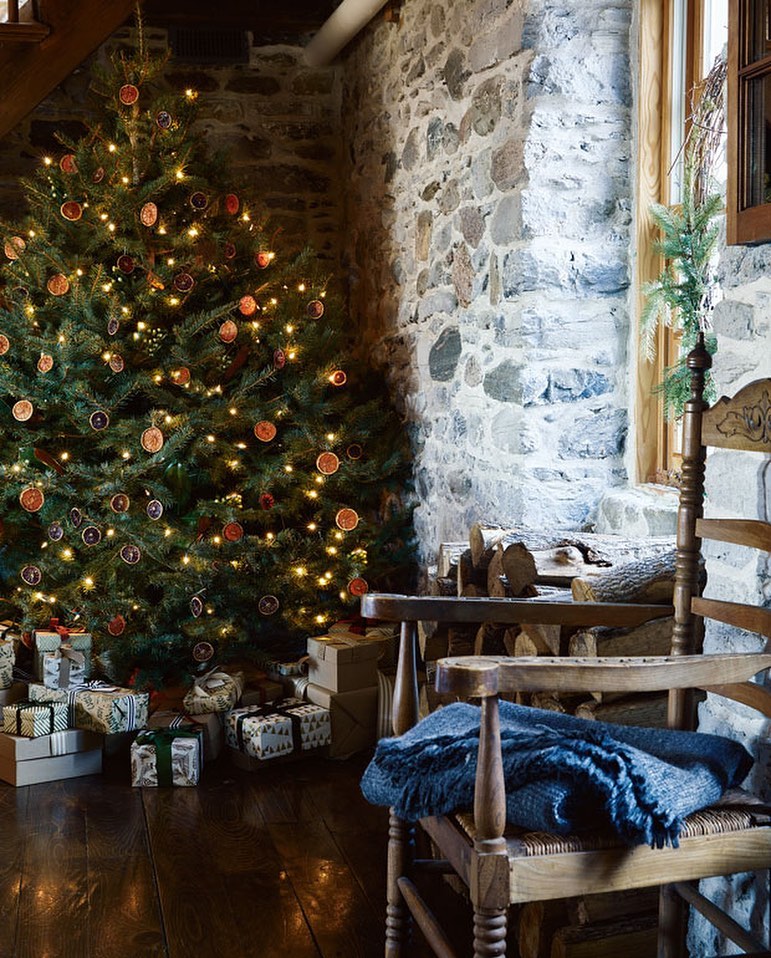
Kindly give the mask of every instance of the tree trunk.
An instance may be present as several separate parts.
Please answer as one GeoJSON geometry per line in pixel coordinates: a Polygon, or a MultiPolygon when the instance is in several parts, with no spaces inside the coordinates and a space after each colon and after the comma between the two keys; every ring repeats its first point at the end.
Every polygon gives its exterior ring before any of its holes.
{"type": "Polygon", "coordinates": [[[597,602],[671,603],[674,589],[675,559],[675,550],[671,549],[665,553],[633,561],[612,569],[592,579],[574,578],[571,588],[575,601],[597,602]]]}
{"type": "Polygon", "coordinates": [[[568,654],[575,657],[661,655],[668,655],[670,651],[673,625],[673,617],[668,617],[649,621],[635,628],[625,629],[602,627],[594,627],[577,631],[571,636],[568,646],[568,654]]]}
{"type": "Polygon", "coordinates": [[[668,693],[648,693],[643,695],[632,695],[619,698],[611,702],[599,702],[592,700],[579,704],[575,711],[576,716],[591,720],[614,723],[626,726],[646,726],[660,728],[666,727],[668,693]]]}
{"type": "Polygon", "coordinates": [[[456,567],[458,562],[458,558],[468,547],[468,543],[458,542],[444,542],[440,544],[437,557],[437,575],[441,577],[448,577],[456,573],[456,567]]]}

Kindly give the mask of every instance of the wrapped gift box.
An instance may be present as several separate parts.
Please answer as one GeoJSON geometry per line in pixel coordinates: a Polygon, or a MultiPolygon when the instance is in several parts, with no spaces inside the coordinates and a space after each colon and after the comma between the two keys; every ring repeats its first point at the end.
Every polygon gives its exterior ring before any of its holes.
{"type": "Polygon", "coordinates": [[[226,712],[233,708],[240,699],[243,689],[243,679],[240,673],[232,674],[214,669],[204,675],[196,678],[191,688],[184,697],[183,704],[184,711],[191,715],[220,712],[226,712]]]}
{"type": "Polygon", "coordinates": [[[43,653],[43,683],[47,688],[62,689],[84,684],[86,679],[85,670],[85,657],[83,652],[72,649],[68,644],[63,643],[55,652],[43,653]]]}
{"type": "Polygon", "coordinates": [[[35,737],[48,735],[68,729],[68,709],[66,704],[60,703],[44,703],[33,701],[23,701],[9,705],[3,706],[3,733],[16,736],[35,737]]]}
{"type": "Polygon", "coordinates": [[[96,733],[73,729],[58,732],[35,738],[18,737],[14,735],[0,734],[0,779],[16,786],[21,786],[100,773],[102,768],[102,737],[96,733]]]}
{"type": "Polygon", "coordinates": [[[336,693],[311,683],[306,691],[308,701],[330,711],[331,729],[331,740],[329,754],[330,758],[345,758],[357,752],[371,747],[375,745],[378,714],[378,686],[348,692],[336,693]]]}
{"type": "Polygon", "coordinates": [[[134,691],[99,682],[93,682],[79,688],[61,689],[49,689],[42,685],[32,684],[29,688],[30,700],[38,702],[64,702],[70,707],[70,724],[77,728],[103,733],[128,732],[146,727],[149,709],[149,693],[134,691]]]}
{"type": "Polygon", "coordinates": [[[308,639],[309,678],[310,682],[334,692],[345,692],[377,685],[377,665],[381,650],[378,642],[368,641],[366,636],[339,633],[331,635],[308,639]]]}
{"type": "Polygon", "coordinates": [[[131,784],[136,787],[149,786],[194,786],[198,784],[203,761],[203,729],[197,725],[184,728],[158,728],[141,732],[131,745],[131,784]]]}
{"type": "Polygon", "coordinates": [[[399,631],[399,625],[392,623],[384,623],[373,625],[366,624],[366,620],[358,618],[341,620],[329,628],[328,635],[357,635],[364,640],[377,643],[379,647],[378,667],[385,671],[396,667],[396,661],[398,657],[399,631]]]}
{"type": "Polygon", "coordinates": [[[176,710],[159,710],[151,714],[148,723],[148,728],[152,729],[157,728],[182,729],[201,728],[203,736],[204,761],[214,761],[221,752],[223,740],[223,731],[220,716],[215,713],[208,713],[192,716],[176,710]]]}
{"type": "Polygon", "coordinates": [[[7,689],[13,684],[13,669],[15,661],[15,648],[13,640],[0,640],[0,689],[7,689]]]}
{"type": "Polygon", "coordinates": [[[328,745],[331,738],[330,714],[326,708],[286,698],[280,702],[258,708],[245,707],[232,710],[226,715],[225,734],[227,744],[247,755],[264,761],[283,755],[307,751],[328,745]]]}
{"type": "Polygon", "coordinates": [[[35,677],[39,680],[43,680],[44,672],[43,658],[45,654],[57,651],[63,642],[69,645],[72,649],[84,653],[84,674],[87,679],[91,673],[92,636],[85,632],[80,633],[74,632],[64,635],[54,630],[35,630],[33,634],[34,650],[34,661],[35,677]]]}

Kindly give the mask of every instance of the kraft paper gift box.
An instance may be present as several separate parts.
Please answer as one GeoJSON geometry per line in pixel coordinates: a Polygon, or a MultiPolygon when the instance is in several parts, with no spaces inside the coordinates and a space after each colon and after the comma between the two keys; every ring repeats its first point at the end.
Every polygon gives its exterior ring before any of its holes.
{"type": "Polygon", "coordinates": [[[192,716],[180,711],[170,710],[158,710],[150,715],[148,722],[148,729],[162,728],[187,730],[201,728],[203,735],[204,760],[208,762],[216,759],[221,752],[223,741],[223,731],[220,716],[216,713],[208,713],[192,716]]]}
{"type": "Polygon", "coordinates": [[[37,702],[64,702],[70,707],[70,724],[78,728],[104,733],[128,732],[146,727],[149,710],[149,692],[137,692],[100,682],[92,682],[84,686],[67,689],[49,689],[42,685],[32,684],[29,688],[30,699],[37,702]]]}
{"type": "Polygon", "coordinates": [[[73,649],[69,644],[64,643],[54,652],[43,654],[43,683],[47,688],[56,689],[65,689],[71,686],[83,685],[86,679],[85,672],[85,656],[83,652],[73,649]]]}
{"type": "Polygon", "coordinates": [[[309,668],[308,675],[310,682],[334,692],[346,692],[356,689],[374,687],[377,683],[377,667],[380,650],[378,643],[369,641],[364,636],[347,634],[335,634],[321,637],[309,638],[307,643],[309,668]]]}
{"type": "Polygon", "coordinates": [[[328,745],[331,738],[330,712],[325,708],[291,699],[286,699],[280,702],[256,708],[249,707],[234,709],[227,714],[225,728],[226,744],[250,757],[266,760],[293,753],[297,754],[328,745]]]}
{"type": "Polygon", "coordinates": [[[3,706],[3,732],[10,735],[30,737],[44,736],[68,729],[68,710],[65,703],[45,703],[30,701],[23,701],[9,705],[3,706]]]}
{"type": "Polygon", "coordinates": [[[365,641],[378,643],[379,649],[378,667],[382,670],[395,668],[398,656],[399,626],[392,623],[383,623],[375,625],[366,625],[363,619],[354,620],[344,619],[331,626],[328,631],[328,635],[349,635],[356,636],[365,641]]]}
{"type": "Polygon", "coordinates": [[[266,678],[254,683],[243,691],[241,698],[241,706],[260,706],[274,701],[283,697],[285,693],[283,685],[276,681],[266,678]]]}
{"type": "Polygon", "coordinates": [[[16,786],[22,786],[100,773],[102,768],[102,735],[73,728],[36,738],[26,738],[13,735],[0,734],[0,779],[16,786]]]}
{"type": "Polygon", "coordinates": [[[163,728],[149,729],[139,733],[131,747],[131,784],[136,787],[149,786],[194,786],[198,784],[203,761],[203,728],[189,726],[185,728],[163,728]]]}
{"type": "Polygon", "coordinates": [[[15,661],[15,649],[13,641],[9,640],[0,640],[0,689],[7,689],[13,684],[13,669],[15,661]]]}
{"type": "Polygon", "coordinates": [[[92,636],[88,633],[72,632],[64,635],[54,630],[43,630],[33,631],[34,653],[34,671],[35,677],[42,682],[44,674],[43,656],[47,653],[55,652],[64,642],[73,649],[84,654],[84,676],[89,679],[91,671],[92,636]]]}
{"type": "Polygon", "coordinates": [[[193,685],[183,699],[183,707],[185,712],[191,715],[219,712],[226,712],[234,707],[240,699],[243,689],[243,679],[241,673],[229,673],[213,669],[211,671],[195,679],[193,685]]]}
{"type": "Polygon", "coordinates": [[[348,692],[336,693],[311,683],[306,691],[308,701],[329,710],[331,723],[331,742],[329,752],[329,758],[345,758],[359,751],[372,747],[375,743],[378,713],[378,686],[348,692]]]}

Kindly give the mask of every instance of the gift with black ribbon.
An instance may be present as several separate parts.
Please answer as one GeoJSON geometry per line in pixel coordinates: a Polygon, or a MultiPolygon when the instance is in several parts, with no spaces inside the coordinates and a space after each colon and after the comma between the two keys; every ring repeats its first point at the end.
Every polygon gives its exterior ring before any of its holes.
{"type": "Polygon", "coordinates": [[[203,759],[202,728],[158,728],[142,731],[132,743],[131,756],[132,786],[193,786],[198,783],[203,759]]]}
{"type": "Polygon", "coordinates": [[[68,726],[66,705],[62,703],[42,703],[34,701],[22,701],[3,707],[3,733],[8,734],[33,738],[66,730],[68,726]]]}
{"type": "Polygon", "coordinates": [[[232,710],[226,717],[226,739],[230,746],[247,755],[264,760],[291,753],[328,745],[330,740],[330,728],[329,711],[321,707],[300,702],[296,699],[285,699],[278,702],[259,707],[246,707],[232,710]]]}

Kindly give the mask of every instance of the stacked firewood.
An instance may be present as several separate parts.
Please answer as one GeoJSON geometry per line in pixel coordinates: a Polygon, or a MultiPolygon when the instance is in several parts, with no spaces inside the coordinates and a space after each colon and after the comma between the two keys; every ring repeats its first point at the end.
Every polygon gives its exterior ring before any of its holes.
{"type": "MultiPolygon", "coordinates": [[[[535,601],[555,599],[592,602],[672,603],[675,566],[674,538],[667,537],[632,539],[626,537],[568,532],[554,533],[473,525],[467,542],[441,543],[437,567],[429,579],[432,595],[532,597],[535,601]]],[[[520,958],[618,958],[641,958],[655,953],[657,891],[645,889],[636,892],[589,896],[568,901],[536,902],[521,907],[517,932],[520,958]]],[[[423,624],[419,636],[428,679],[420,704],[424,713],[447,701],[432,689],[433,660],[446,656],[480,654],[600,656],[656,655],[669,653],[673,619],[664,617],[633,628],[582,628],[526,624],[504,627],[489,623],[479,626],[440,627],[423,624]]],[[[534,706],[576,714],[585,718],[627,724],[663,726],[666,719],[666,694],[635,695],[602,693],[573,695],[543,692],[518,699],[534,706]]]]}
{"type": "MultiPolygon", "coordinates": [[[[440,544],[437,566],[428,580],[432,595],[526,597],[544,601],[554,600],[667,603],[672,601],[675,555],[672,537],[633,538],[577,532],[544,532],[522,528],[502,528],[477,524],[470,528],[469,541],[440,544]]],[[[589,628],[581,629],[531,624],[503,627],[490,622],[479,626],[420,626],[419,640],[429,679],[434,660],[449,655],[495,654],[524,655],[616,655],[667,654],[671,642],[672,620],[665,617],[631,629],[589,628]]],[[[636,698],[598,693],[591,697],[541,692],[525,699],[530,704],[599,720],[663,726],[665,720],[666,696],[636,698]]],[[[443,701],[428,684],[424,697],[423,711],[429,711],[443,701]]]]}

